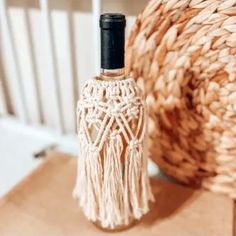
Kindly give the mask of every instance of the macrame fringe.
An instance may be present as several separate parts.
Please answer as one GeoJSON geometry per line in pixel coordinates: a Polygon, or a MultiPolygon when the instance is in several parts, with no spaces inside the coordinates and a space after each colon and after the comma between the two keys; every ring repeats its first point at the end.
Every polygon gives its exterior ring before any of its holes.
{"type": "Polygon", "coordinates": [[[130,224],[133,219],[139,219],[149,210],[148,205],[149,200],[154,200],[150,187],[147,172],[147,158],[144,153],[145,146],[143,145],[146,127],[145,105],[140,95],[140,91],[135,82],[131,77],[121,81],[109,81],[89,80],[83,89],[81,99],[78,103],[77,119],[80,150],[78,164],[77,184],[74,190],[74,197],[78,200],[80,205],[88,219],[94,222],[99,223],[102,227],[111,229],[117,226],[130,224]],[[93,133],[94,129],[96,134],[93,133]]]}
{"type": "Polygon", "coordinates": [[[99,152],[97,148],[89,145],[85,143],[81,142],[80,149],[80,153],[78,163],[78,168],[77,181],[76,186],[73,193],[74,198],[79,199],[80,206],[83,210],[88,219],[92,221],[96,221],[98,219],[101,202],[102,194],[102,188],[101,190],[102,182],[102,172],[103,172],[102,168],[101,157],[99,152]]]}
{"type": "Polygon", "coordinates": [[[128,225],[132,219],[139,219],[149,210],[148,201],[155,201],[150,188],[147,172],[147,161],[143,154],[142,144],[131,142],[125,150],[125,161],[122,163],[123,144],[120,135],[116,135],[116,136],[107,140],[104,145],[102,155],[96,150],[91,150],[90,145],[81,145],[82,151],[78,165],[78,172],[77,185],[74,190],[74,197],[79,200],[80,205],[88,219],[94,222],[99,221],[104,228],[113,228],[119,225],[128,225]],[[84,189],[80,188],[84,185],[84,189]]]}
{"type": "Polygon", "coordinates": [[[100,221],[101,221],[103,227],[109,227],[113,228],[116,224],[118,225],[122,224],[123,220],[122,218],[124,214],[123,204],[123,195],[124,189],[123,185],[122,168],[122,164],[120,160],[121,154],[123,149],[122,144],[122,140],[119,134],[107,140],[103,151],[104,163],[104,172],[102,189],[103,197],[103,203],[101,209],[100,221]]]}

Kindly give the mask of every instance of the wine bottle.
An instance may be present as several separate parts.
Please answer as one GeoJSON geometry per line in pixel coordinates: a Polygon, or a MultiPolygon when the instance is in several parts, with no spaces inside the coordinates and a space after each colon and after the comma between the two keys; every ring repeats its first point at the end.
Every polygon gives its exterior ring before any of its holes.
{"type": "Polygon", "coordinates": [[[146,109],[144,97],[133,78],[125,75],[124,54],[125,32],[126,18],[121,14],[107,13],[100,16],[101,42],[101,71],[100,75],[87,81],[82,90],[81,97],[78,103],[77,114],[77,118],[79,145],[78,167],[77,180],[74,192],[74,196],[78,201],[87,218],[101,227],[107,229],[112,230],[123,229],[130,226],[134,220],[140,219],[149,209],[148,204],[149,200],[153,200],[153,196],[150,188],[147,170],[147,158],[144,154],[144,142],[146,130],[146,109]]]}

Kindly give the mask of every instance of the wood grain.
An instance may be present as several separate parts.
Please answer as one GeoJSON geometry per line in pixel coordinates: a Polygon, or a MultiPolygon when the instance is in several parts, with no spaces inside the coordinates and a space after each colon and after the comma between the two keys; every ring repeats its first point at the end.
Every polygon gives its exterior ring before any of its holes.
{"type": "MultiPolygon", "coordinates": [[[[79,209],[71,194],[75,182],[76,172],[76,160],[67,156],[59,154],[54,154],[44,162],[44,163],[0,200],[0,236],[16,236],[20,235],[31,236],[51,235],[49,236],[74,235],[113,235],[110,233],[105,233],[89,222],[87,220],[79,209]]],[[[153,235],[170,236],[176,235],[185,236],[231,236],[233,231],[233,201],[226,197],[203,191],[199,191],[154,179],[152,182],[153,189],[156,197],[156,203],[151,206],[151,211],[139,222],[134,226],[126,231],[117,233],[118,236],[124,235],[133,236],[144,235],[155,236],[153,235]]]]}

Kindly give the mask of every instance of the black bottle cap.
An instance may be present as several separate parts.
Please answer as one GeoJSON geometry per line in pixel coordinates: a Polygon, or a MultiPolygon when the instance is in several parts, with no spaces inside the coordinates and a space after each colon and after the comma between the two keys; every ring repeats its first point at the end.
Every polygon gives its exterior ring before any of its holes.
{"type": "Polygon", "coordinates": [[[101,39],[101,68],[106,69],[114,69],[123,68],[124,66],[124,52],[125,34],[125,30],[126,22],[125,15],[117,13],[105,13],[100,16],[101,39]]]}

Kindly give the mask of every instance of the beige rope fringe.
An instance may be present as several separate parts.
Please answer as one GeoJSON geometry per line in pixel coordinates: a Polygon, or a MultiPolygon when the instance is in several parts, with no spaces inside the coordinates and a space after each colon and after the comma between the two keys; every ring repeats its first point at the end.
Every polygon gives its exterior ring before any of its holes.
{"type": "Polygon", "coordinates": [[[80,205],[88,219],[94,222],[100,222],[103,228],[113,228],[119,225],[128,225],[132,219],[140,219],[142,215],[148,212],[148,200],[154,200],[151,191],[147,174],[147,158],[143,154],[143,145],[146,127],[145,105],[143,99],[140,95],[140,91],[133,79],[129,78],[121,81],[103,81],[92,79],[87,82],[82,91],[82,96],[78,103],[77,115],[78,131],[80,150],[78,161],[78,167],[77,182],[74,191],[74,197],[79,200],[80,205]]]}
{"type": "Polygon", "coordinates": [[[135,25],[127,43],[126,62],[128,70],[133,76],[146,93],[149,113],[149,149],[152,159],[168,174],[185,183],[192,185],[201,184],[212,191],[224,193],[236,199],[236,0],[152,0],[138,17],[135,25]]]}

